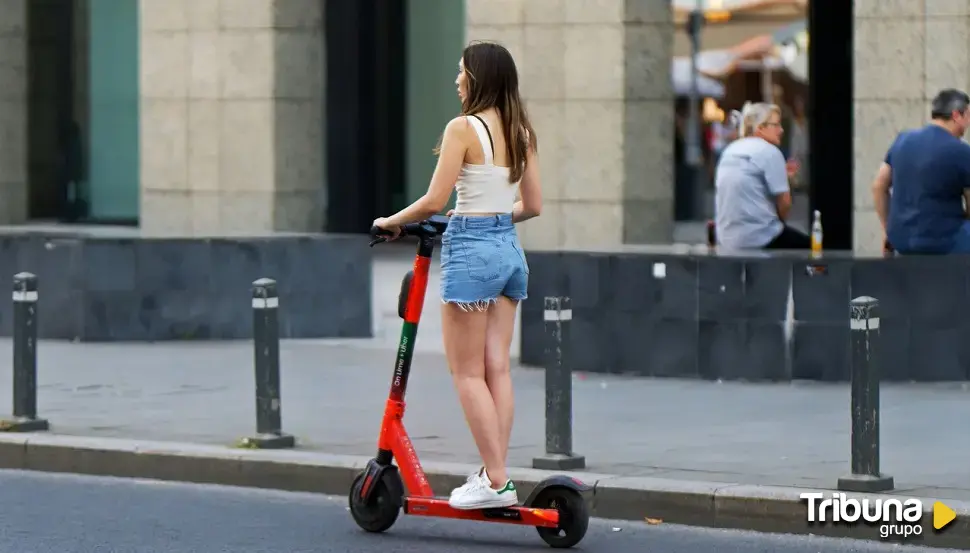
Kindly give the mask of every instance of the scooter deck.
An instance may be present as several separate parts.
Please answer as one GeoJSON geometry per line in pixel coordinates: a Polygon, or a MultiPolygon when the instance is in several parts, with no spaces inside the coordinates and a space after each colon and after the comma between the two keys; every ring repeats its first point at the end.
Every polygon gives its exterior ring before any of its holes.
{"type": "Polygon", "coordinates": [[[405,497],[403,507],[405,514],[419,516],[460,519],[467,520],[524,525],[525,526],[556,528],[559,526],[559,511],[554,509],[540,509],[517,505],[505,508],[495,508],[468,510],[461,510],[451,507],[447,499],[430,497],[405,497]]]}

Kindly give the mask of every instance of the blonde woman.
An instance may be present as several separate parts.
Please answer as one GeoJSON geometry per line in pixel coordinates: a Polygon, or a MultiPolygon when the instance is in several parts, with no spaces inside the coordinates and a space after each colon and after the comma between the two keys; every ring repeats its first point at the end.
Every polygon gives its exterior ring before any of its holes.
{"type": "Polygon", "coordinates": [[[764,103],[749,104],[739,112],[732,112],[732,119],[738,127],[738,138],[725,148],[718,162],[715,179],[715,213],[717,244],[725,249],[778,249],[797,250],[810,248],[810,236],[785,224],[792,206],[789,179],[798,172],[797,162],[786,162],[779,147],[784,132],[781,121],[781,109],[776,105],[764,103]]]}

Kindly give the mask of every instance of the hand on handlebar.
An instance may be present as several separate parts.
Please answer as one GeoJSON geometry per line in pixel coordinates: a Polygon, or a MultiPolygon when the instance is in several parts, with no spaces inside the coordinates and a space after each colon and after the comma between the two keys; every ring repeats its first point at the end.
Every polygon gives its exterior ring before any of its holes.
{"type": "Polygon", "coordinates": [[[425,220],[396,226],[388,224],[388,218],[379,218],[374,221],[370,231],[372,239],[370,245],[391,241],[403,236],[412,236],[424,239],[435,239],[445,233],[449,218],[435,215],[425,220]]]}
{"type": "Polygon", "coordinates": [[[400,226],[388,225],[388,219],[383,217],[374,220],[372,224],[373,226],[378,227],[390,233],[384,237],[386,241],[392,241],[400,237],[402,230],[400,226]]]}
{"type": "Polygon", "coordinates": [[[372,224],[372,229],[380,229],[386,231],[377,236],[375,236],[370,245],[372,246],[378,243],[393,241],[400,237],[402,230],[401,226],[388,225],[388,219],[381,217],[382,218],[375,219],[372,224]]]}

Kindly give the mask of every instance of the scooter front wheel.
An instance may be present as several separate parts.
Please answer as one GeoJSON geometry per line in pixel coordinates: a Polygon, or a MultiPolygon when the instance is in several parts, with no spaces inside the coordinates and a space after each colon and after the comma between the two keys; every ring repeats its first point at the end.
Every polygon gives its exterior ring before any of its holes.
{"type": "Polygon", "coordinates": [[[548,545],[554,548],[570,548],[576,545],[584,538],[588,528],[590,515],[586,501],[580,493],[564,486],[552,486],[539,493],[530,507],[548,509],[556,509],[559,513],[559,526],[555,528],[536,527],[538,534],[548,545]]]}
{"type": "Polygon", "coordinates": [[[352,517],[359,527],[366,531],[376,533],[383,532],[390,528],[396,521],[399,515],[404,494],[403,485],[397,472],[389,470],[383,473],[379,481],[375,483],[369,498],[366,502],[361,498],[361,490],[365,476],[364,472],[359,473],[353,482],[349,496],[349,506],[352,517]]]}

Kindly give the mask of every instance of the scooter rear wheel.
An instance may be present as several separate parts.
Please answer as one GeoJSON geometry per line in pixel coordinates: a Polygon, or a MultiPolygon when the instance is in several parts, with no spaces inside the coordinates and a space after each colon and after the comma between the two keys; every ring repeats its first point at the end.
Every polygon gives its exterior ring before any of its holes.
{"type": "Polygon", "coordinates": [[[366,473],[360,473],[353,482],[349,498],[349,506],[352,517],[359,527],[366,531],[374,533],[384,532],[394,524],[399,516],[404,494],[403,487],[400,477],[396,471],[388,470],[383,473],[379,481],[374,484],[374,488],[366,503],[361,499],[360,493],[366,473]]]}
{"type": "Polygon", "coordinates": [[[555,509],[559,511],[560,520],[558,528],[537,527],[536,530],[543,541],[553,548],[570,548],[576,545],[585,537],[589,523],[589,510],[586,502],[580,493],[566,487],[556,486],[545,489],[540,493],[529,507],[555,509]]]}

